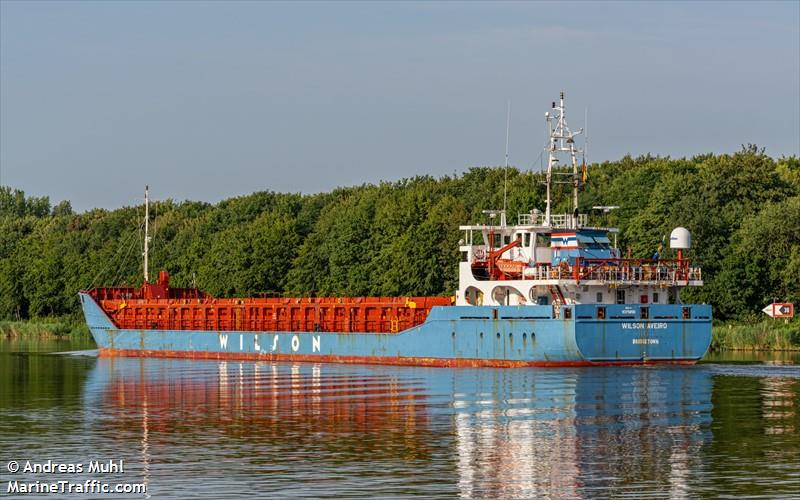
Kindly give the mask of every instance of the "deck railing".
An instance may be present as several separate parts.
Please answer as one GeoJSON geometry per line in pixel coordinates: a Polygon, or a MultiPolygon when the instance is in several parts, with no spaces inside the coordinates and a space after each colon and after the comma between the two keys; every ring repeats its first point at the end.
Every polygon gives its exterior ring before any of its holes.
{"type": "Polygon", "coordinates": [[[663,284],[676,284],[682,282],[702,280],[702,270],[698,267],[692,267],[676,261],[649,262],[637,261],[628,261],[622,259],[618,260],[594,262],[593,261],[581,262],[575,266],[564,265],[556,266],[540,266],[525,268],[523,274],[523,280],[555,280],[600,281],[606,283],[653,282],[663,284]]]}
{"type": "MultiPolygon", "coordinates": [[[[574,229],[588,225],[588,214],[579,214],[577,218],[577,228],[574,222],[576,222],[572,214],[551,214],[550,219],[550,227],[559,228],[574,229]]],[[[518,214],[518,225],[543,225],[545,220],[545,214],[536,214],[524,213],[522,214],[518,214]]]]}

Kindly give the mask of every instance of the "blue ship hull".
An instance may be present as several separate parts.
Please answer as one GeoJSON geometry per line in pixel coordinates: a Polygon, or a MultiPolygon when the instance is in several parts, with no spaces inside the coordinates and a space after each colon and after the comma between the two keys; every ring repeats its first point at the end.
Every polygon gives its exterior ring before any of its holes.
{"type": "Polygon", "coordinates": [[[84,316],[102,355],[116,355],[338,362],[449,366],[571,366],[605,364],[694,363],[705,355],[711,340],[711,307],[707,305],[605,305],[585,304],[561,306],[462,306],[434,307],[423,324],[397,333],[341,333],[325,332],[166,330],[148,329],[140,330],[118,329],[97,303],[88,294],[81,294],[84,316]],[[598,319],[598,307],[605,307],[604,319],[598,319]],[[643,308],[650,319],[642,319],[643,308]]]}

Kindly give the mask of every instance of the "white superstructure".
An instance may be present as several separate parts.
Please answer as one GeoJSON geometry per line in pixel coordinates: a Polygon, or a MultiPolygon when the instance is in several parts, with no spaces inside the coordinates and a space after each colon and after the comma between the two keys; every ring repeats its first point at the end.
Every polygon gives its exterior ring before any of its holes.
{"type": "Polygon", "coordinates": [[[670,239],[671,247],[678,249],[678,259],[662,260],[658,252],[650,259],[622,258],[618,249],[613,247],[607,235],[619,232],[614,228],[588,226],[588,216],[578,211],[578,188],[586,179],[586,167],[578,168],[577,155],[583,152],[575,146],[575,137],[583,131],[571,132],[566,122],[563,91],[558,105],[554,102],[552,108],[545,116],[549,131],[547,172],[545,178],[547,193],[544,214],[536,209],[517,216],[517,224],[508,226],[505,210],[486,210],[487,223],[461,226],[464,236],[460,243],[459,286],[456,299],[458,305],[597,304],[664,304],[680,301],[680,287],[702,285],[702,271],[683,258],[683,250],[690,247],[691,237],[685,228],[675,228],[670,239]],[[552,214],[551,188],[556,182],[573,185],[573,213],[552,214]],[[559,169],[559,156],[567,156],[571,168],[559,169]]]}

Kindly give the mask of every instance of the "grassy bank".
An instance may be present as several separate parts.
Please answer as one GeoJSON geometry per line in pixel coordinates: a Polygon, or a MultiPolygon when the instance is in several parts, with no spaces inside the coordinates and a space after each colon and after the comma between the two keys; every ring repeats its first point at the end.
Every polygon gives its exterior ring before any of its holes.
{"type": "Polygon", "coordinates": [[[90,339],[91,335],[87,327],[84,322],[71,317],[57,317],[55,318],[42,318],[23,321],[0,321],[0,338],[12,338],[25,339],[30,338],[47,339],[70,338],[90,339]]]}
{"type": "Polygon", "coordinates": [[[782,320],[769,319],[756,323],[749,324],[735,323],[726,323],[713,326],[711,350],[715,351],[732,350],[773,351],[800,351],[800,321],[796,320],[786,323],[782,320]]]}

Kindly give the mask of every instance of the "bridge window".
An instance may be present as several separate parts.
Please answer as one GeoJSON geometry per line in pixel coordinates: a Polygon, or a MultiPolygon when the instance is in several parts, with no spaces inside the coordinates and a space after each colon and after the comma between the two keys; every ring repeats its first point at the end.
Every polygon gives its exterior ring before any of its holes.
{"type": "Polygon", "coordinates": [[[617,290],[616,293],[616,304],[625,304],[626,302],[625,291],[623,290],[617,290]]]}
{"type": "Polygon", "coordinates": [[[597,292],[596,297],[596,302],[599,303],[603,303],[603,293],[601,292],[597,292]]]}
{"type": "Polygon", "coordinates": [[[653,292],[652,302],[655,303],[659,303],[659,293],[657,292],[653,292]]]}

